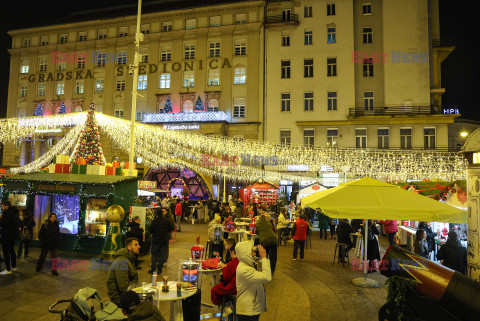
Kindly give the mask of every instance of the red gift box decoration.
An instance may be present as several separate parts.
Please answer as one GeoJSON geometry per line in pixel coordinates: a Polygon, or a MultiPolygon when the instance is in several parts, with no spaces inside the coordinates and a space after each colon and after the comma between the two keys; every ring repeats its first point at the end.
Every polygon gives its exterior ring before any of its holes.
{"type": "MultiPolygon", "coordinates": [[[[130,169],[129,166],[129,162],[126,162],[125,170],[126,169],[130,169]]],[[[136,167],[136,163],[134,161],[133,163],[133,169],[137,168],[136,167]]]]}
{"type": "Polygon", "coordinates": [[[71,168],[69,164],[63,164],[62,169],[62,173],[71,173],[71,168]]]}
{"type": "Polygon", "coordinates": [[[113,167],[107,166],[106,169],[106,175],[115,175],[115,168],[113,167]]]}
{"type": "Polygon", "coordinates": [[[119,162],[114,161],[112,164],[113,167],[115,168],[119,168],[120,166],[119,162]]]}
{"type": "Polygon", "coordinates": [[[55,166],[55,173],[62,173],[63,171],[63,165],[65,164],[54,164],[55,166]]]}

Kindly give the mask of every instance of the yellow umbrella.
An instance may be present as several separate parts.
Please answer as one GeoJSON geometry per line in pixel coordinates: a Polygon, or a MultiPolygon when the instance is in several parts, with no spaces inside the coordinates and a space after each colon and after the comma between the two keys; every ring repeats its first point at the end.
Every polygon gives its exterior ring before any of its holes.
{"type": "Polygon", "coordinates": [[[366,219],[407,220],[439,222],[459,223],[463,224],[466,223],[467,215],[466,211],[432,199],[403,189],[397,186],[366,177],[361,179],[340,185],[334,188],[326,190],[304,197],[301,201],[302,207],[309,207],[313,209],[321,209],[324,214],[333,218],[366,219]]]}
{"type": "Polygon", "coordinates": [[[301,201],[302,207],[308,207],[322,211],[326,215],[332,218],[366,219],[364,242],[364,277],[353,279],[352,283],[357,286],[364,287],[379,287],[378,282],[367,278],[367,249],[368,219],[409,220],[461,223],[466,223],[466,211],[400,188],[400,187],[367,177],[304,197],[301,201]]]}

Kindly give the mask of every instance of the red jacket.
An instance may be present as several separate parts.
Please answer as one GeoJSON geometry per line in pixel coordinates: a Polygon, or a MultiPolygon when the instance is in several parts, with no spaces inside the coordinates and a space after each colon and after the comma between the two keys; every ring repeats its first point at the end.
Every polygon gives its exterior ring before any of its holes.
{"type": "Polygon", "coordinates": [[[397,220],[386,220],[380,222],[383,223],[384,228],[384,232],[388,234],[389,233],[395,233],[398,231],[397,220]]]}
{"type": "Polygon", "coordinates": [[[175,215],[177,216],[181,216],[182,214],[182,207],[181,202],[179,202],[176,204],[175,211],[175,215]]]}
{"type": "Polygon", "coordinates": [[[295,240],[300,241],[305,241],[307,237],[309,230],[309,225],[303,218],[299,218],[295,223],[292,233],[294,234],[292,238],[295,240]]]}
{"type": "Polygon", "coordinates": [[[222,281],[211,289],[211,298],[212,302],[216,305],[221,305],[222,303],[223,296],[228,295],[237,295],[236,284],[236,271],[239,261],[235,256],[222,270],[222,281]]]}

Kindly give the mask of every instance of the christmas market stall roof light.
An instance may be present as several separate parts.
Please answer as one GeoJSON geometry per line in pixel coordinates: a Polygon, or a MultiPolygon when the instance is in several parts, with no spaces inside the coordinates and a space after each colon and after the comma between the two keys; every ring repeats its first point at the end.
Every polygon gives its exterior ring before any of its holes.
{"type": "Polygon", "coordinates": [[[0,182],[6,183],[8,181],[35,181],[48,183],[49,182],[53,182],[72,183],[70,184],[79,183],[88,183],[100,185],[114,184],[122,182],[135,181],[139,180],[135,177],[127,176],[103,175],[72,174],[52,173],[33,173],[31,174],[22,174],[4,178],[0,178],[0,182]]]}

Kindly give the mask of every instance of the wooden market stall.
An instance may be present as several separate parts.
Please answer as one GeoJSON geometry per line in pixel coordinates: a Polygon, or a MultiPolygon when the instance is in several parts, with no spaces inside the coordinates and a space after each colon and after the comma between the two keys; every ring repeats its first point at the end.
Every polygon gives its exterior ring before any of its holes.
{"type": "Polygon", "coordinates": [[[272,205],[276,203],[278,196],[278,191],[279,187],[273,184],[266,182],[256,182],[240,190],[239,196],[245,204],[255,203],[268,204],[272,205]]]}
{"type": "Polygon", "coordinates": [[[137,178],[129,176],[70,174],[34,173],[0,178],[2,186],[2,198],[14,200],[24,199],[25,203],[21,204],[31,212],[36,222],[33,238],[33,245],[37,244],[39,229],[50,213],[56,213],[60,224],[61,240],[59,249],[68,251],[77,250],[90,253],[101,253],[108,229],[108,223],[106,217],[106,210],[110,205],[121,205],[126,213],[122,223],[127,222],[128,218],[129,207],[134,204],[137,194],[137,178]]]}

